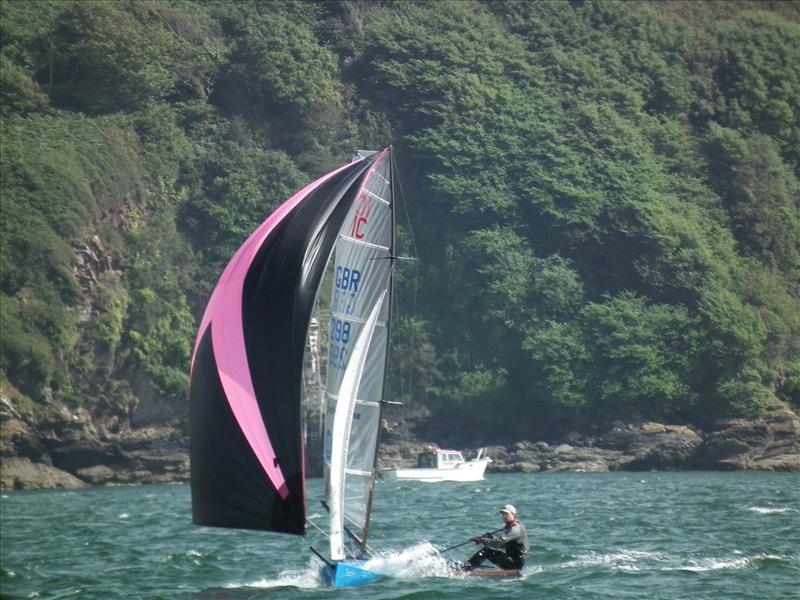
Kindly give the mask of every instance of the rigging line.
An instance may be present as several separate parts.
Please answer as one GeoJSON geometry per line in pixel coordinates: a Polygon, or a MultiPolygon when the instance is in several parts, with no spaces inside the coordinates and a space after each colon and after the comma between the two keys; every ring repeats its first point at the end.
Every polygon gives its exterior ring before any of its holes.
{"type": "MultiPolygon", "coordinates": [[[[354,526],[358,528],[362,528],[363,524],[360,523],[351,518],[346,515],[343,515],[344,520],[347,521],[354,526]]],[[[346,532],[348,535],[355,539],[358,539],[360,543],[362,541],[356,537],[352,531],[348,529],[346,532]]],[[[358,497],[349,497],[348,500],[351,500],[358,497]]]]}
{"type": "MultiPolygon", "coordinates": [[[[394,179],[397,183],[402,201],[403,208],[407,223],[414,257],[418,258],[418,254],[405,195],[401,178],[396,176],[394,179]]],[[[414,265],[413,294],[411,317],[416,316],[417,312],[419,281],[419,266],[417,260],[414,265]]],[[[415,362],[415,353],[411,353],[411,358],[409,367],[408,384],[408,390],[409,396],[412,392],[413,384],[413,377],[415,362]]],[[[416,340],[416,327],[412,327],[410,343],[413,348],[417,347],[416,340]]],[[[395,152],[391,157],[397,165],[397,157],[395,152]]],[[[400,380],[402,392],[402,370],[400,380]]]]}
{"type": "MultiPolygon", "coordinates": [[[[375,556],[375,552],[366,542],[362,540],[345,524],[343,524],[343,530],[351,539],[353,541],[369,554],[375,556]]],[[[347,516],[343,514],[343,521],[347,520],[360,529],[363,526],[347,516]]],[[[325,500],[321,500],[321,504],[326,511],[331,512],[325,500]]]]}
{"type": "MultiPolygon", "coordinates": [[[[418,254],[416,246],[412,227],[408,210],[407,202],[405,197],[401,178],[397,177],[394,180],[397,182],[402,200],[403,207],[408,227],[414,256],[418,258],[418,254]]],[[[396,164],[397,162],[397,158],[396,153],[392,156],[396,164]]]]}
{"type": "Polygon", "coordinates": [[[325,537],[330,538],[330,534],[319,527],[312,519],[307,517],[307,522],[309,523],[316,529],[325,536],[325,537]]]}

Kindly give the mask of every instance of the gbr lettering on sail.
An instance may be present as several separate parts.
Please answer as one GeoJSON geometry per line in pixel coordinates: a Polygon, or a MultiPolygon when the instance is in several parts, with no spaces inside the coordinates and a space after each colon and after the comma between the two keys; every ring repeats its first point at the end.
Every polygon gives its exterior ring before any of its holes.
{"type": "MultiPolygon", "coordinates": [[[[330,366],[340,369],[345,369],[346,365],[348,343],[350,339],[351,322],[337,315],[351,316],[355,310],[359,287],[362,282],[362,273],[359,269],[344,265],[336,265],[332,311],[334,314],[331,319],[330,328],[331,355],[330,366]]],[[[355,210],[350,232],[350,236],[355,239],[361,240],[365,238],[373,203],[371,198],[362,191],[356,199],[355,210]]]]}

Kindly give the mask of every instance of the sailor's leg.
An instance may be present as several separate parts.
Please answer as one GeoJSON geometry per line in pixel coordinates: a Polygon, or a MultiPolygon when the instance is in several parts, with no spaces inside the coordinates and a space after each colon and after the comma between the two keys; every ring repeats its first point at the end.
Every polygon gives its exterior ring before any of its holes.
{"type": "Polygon", "coordinates": [[[521,567],[519,561],[513,559],[504,552],[498,550],[486,548],[485,558],[502,569],[517,569],[521,567]]]}
{"type": "Polygon", "coordinates": [[[486,555],[487,559],[502,569],[522,569],[523,562],[518,559],[512,558],[507,554],[498,550],[489,550],[486,555]]]}
{"type": "Polygon", "coordinates": [[[470,558],[464,565],[463,568],[465,570],[471,570],[479,566],[486,560],[487,556],[486,554],[490,549],[484,547],[470,558]]]}

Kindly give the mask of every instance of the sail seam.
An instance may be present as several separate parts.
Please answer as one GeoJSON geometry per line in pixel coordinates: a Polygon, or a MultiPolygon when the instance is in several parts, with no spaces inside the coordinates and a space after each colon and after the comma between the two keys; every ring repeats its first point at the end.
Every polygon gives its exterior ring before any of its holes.
{"type": "MultiPolygon", "coordinates": [[[[345,313],[339,312],[332,312],[331,315],[337,317],[345,318],[348,322],[353,323],[361,324],[362,325],[366,323],[366,320],[353,317],[345,313]]],[[[386,327],[386,322],[384,321],[377,321],[376,327],[386,327]]]]}
{"type": "Polygon", "coordinates": [[[365,188],[363,191],[365,194],[382,203],[387,206],[391,205],[390,204],[388,200],[381,197],[376,194],[365,188]]]}
{"type": "Polygon", "coordinates": [[[375,171],[372,175],[380,179],[384,184],[389,185],[390,185],[390,181],[384,177],[379,172],[375,171]]]}
{"type": "Polygon", "coordinates": [[[352,475],[371,476],[371,472],[355,469],[349,468],[345,468],[345,473],[348,474],[352,475]]]}
{"type": "Polygon", "coordinates": [[[390,247],[365,241],[340,233],[339,238],[351,243],[363,246],[380,250],[388,252],[390,247]]]}
{"type": "MultiPolygon", "coordinates": [[[[358,399],[354,400],[358,404],[366,406],[380,406],[380,402],[377,401],[358,399]]],[[[338,396],[329,392],[325,392],[328,399],[338,400],[338,396]]]]}

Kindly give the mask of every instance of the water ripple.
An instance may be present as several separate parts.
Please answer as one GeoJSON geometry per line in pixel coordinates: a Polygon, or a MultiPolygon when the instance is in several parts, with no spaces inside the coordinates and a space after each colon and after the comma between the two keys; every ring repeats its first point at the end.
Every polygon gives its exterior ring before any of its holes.
{"type": "MultiPolygon", "coordinates": [[[[800,574],[800,474],[745,473],[564,474],[490,475],[481,484],[423,485],[412,482],[378,483],[370,544],[380,551],[369,566],[389,576],[381,582],[361,589],[333,593],[321,585],[318,560],[308,550],[309,544],[325,550],[327,541],[313,529],[306,538],[256,532],[204,528],[191,525],[188,486],[124,487],[73,491],[7,492],[0,496],[1,555],[0,584],[3,599],[196,600],[326,599],[350,596],[359,600],[531,598],[596,600],[618,598],[691,599],[791,598],[800,574]],[[481,582],[451,570],[447,563],[466,559],[476,548],[471,544],[444,553],[440,550],[500,526],[497,508],[509,502],[517,506],[530,534],[532,547],[523,579],[481,582]]],[[[321,496],[321,481],[309,481],[308,498],[321,496]]]]}

